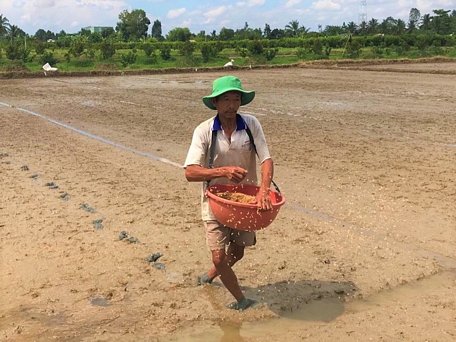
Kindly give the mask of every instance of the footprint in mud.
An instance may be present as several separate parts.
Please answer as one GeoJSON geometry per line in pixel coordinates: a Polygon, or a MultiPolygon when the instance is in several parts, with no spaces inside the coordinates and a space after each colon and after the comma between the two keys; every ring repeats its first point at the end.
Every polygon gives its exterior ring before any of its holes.
{"type": "Polygon", "coordinates": [[[59,187],[58,185],[53,182],[49,182],[44,185],[46,186],[50,189],[58,189],[59,187]]]}
{"type": "Polygon", "coordinates": [[[93,207],[90,206],[86,203],[81,203],[79,208],[85,210],[86,212],[93,213],[96,211],[93,207]]]}
{"type": "Polygon", "coordinates": [[[133,236],[131,236],[125,231],[121,231],[119,234],[119,240],[121,240],[125,241],[129,243],[139,243],[139,239],[133,236]]]}
{"type": "Polygon", "coordinates": [[[64,201],[68,201],[70,199],[70,195],[66,192],[64,192],[59,195],[60,199],[62,199],[64,201]]]}
{"type": "Polygon", "coordinates": [[[97,219],[92,221],[93,224],[95,229],[98,230],[104,229],[103,228],[103,223],[102,225],[103,219],[97,219]]]}
{"type": "Polygon", "coordinates": [[[163,254],[159,252],[156,252],[147,257],[146,260],[151,266],[159,270],[165,270],[166,267],[165,264],[161,263],[162,262],[157,262],[159,258],[163,256],[163,254]]]}

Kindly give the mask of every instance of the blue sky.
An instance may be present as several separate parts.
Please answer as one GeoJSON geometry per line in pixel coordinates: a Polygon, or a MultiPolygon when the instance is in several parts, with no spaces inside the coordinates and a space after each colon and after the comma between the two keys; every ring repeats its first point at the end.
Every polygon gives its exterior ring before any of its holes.
{"type": "Polygon", "coordinates": [[[419,9],[422,15],[427,13],[432,14],[432,9],[442,9],[451,10],[456,9],[456,0],[366,0],[367,6],[361,6],[361,0],[247,0],[217,1],[145,0],[141,1],[135,0],[0,0],[0,13],[8,19],[10,23],[18,26],[29,34],[33,34],[40,28],[58,33],[62,29],[69,33],[74,33],[86,26],[115,26],[120,12],[124,10],[143,9],[151,21],[160,20],[164,34],[175,27],[188,27],[193,34],[205,30],[208,34],[214,30],[218,33],[222,27],[236,29],[243,28],[246,21],[250,28],[264,28],[266,22],[272,28],[284,28],[291,20],[297,20],[300,25],[317,31],[319,25],[340,25],[344,22],[359,22],[360,9],[364,9],[368,19],[375,18],[381,21],[389,16],[407,21],[410,9],[415,8],[419,9]]]}

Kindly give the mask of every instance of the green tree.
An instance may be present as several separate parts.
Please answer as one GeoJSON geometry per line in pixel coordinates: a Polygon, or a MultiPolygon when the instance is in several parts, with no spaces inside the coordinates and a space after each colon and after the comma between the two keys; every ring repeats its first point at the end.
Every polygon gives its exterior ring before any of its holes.
{"type": "Polygon", "coordinates": [[[401,35],[405,33],[406,29],[406,22],[404,20],[400,19],[398,19],[396,23],[396,34],[401,35]]]}
{"type": "Polygon", "coordinates": [[[132,40],[136,40],[147,36],[148,28],[150,21],[147,17],[145,11],[140,9],[136,9],[131,12],[126,10],[122,11],[119,15],[119,20],[121,20],[117,23],[116,30],[120,33],[122,37],[125,41],[132,40]]]}
{"type": "Polygon", "coordinates": [[[11,25],[9,29],[9,35],[12,43],[16,38],[25,37],[26,35],[26,33],[21,29],[17,26],[15,25],[11,25]]]}
{"type": "Polygon", "coordinates": [[[299,25],[299,21],[295,20],[291,20],[285,27],[285,31],[291,36],[294,37],[298,36],[300,27],[299,25]]]}
{"type": "Polygon", "coordinates": [[[373,34],[378,33],[379,23],[377,19],[373,18],[367,23],[367,33],[369,34],[373,34]]]}
{"type": "Polygon", "coordinates": [[[276,28],[272,30],[269,37],[271,39],[280,39],[285,37],[286,35],[285,30],[281,29],[278,29],[276,28]]]}
{"type": "Polygon", "coordinates": [[[5,17],[2,15],[0,15],[0,37],[3,36],[4,36],[9,32],[10,28],[9,20],[5,17]]]}
{"type": "Polygon", "coordinates": [[[362,21],[358,27],[358,30],[359,34],[364,35],[368,33],[368,24],[364,21],[362,21]]]}
{"type": "Polygon", "coordinates": [[[390,16],[385,19],[384,19],[380,25],[381,29],[381,32],[384,34],[395,34],[397,31],[397,20],[390,16]]]}
{"type": "Polygon", "coordinates": [[[107,28],[104,28],[101,32],[102,39],[103,38],[105,39],[111,37],[115,34],[115,30],[111,27],[107,28]]]}
{"type": "Polygon", "coordinates": [[[38,29],[35,34],[34,36],[38,41],[42,41],[43,42],[47,40],[46,31],[43,29],[38,29]]]}
{"type": "Polygon", "coordinates": [[[420,25],[420,30],[426,31],[431,29],[431,15],[429,14],[425,14],[422,18],[421,27],[420,25]]]}
{"type": "Polygon", "coordinates": [[[346,30],[349,31],[347,32],[352,34],[355,33],[357,31],[358,27],[355,22],[352,21],[350,22],[346,25],[346,30]]]}
{"type": "Polygon", "coordinates": [[[451,30],[451,20],[449,14],[450,10],[447,10],[439,9],[437,10],[433,10],[435,16],[432,17],[432,27],[436,33],[444,35],[452,33],[451,30]]]}
{"type": "Polygon", "coordinates": [[[267,24],[266,22],[265,27],[263,31],[263,36],[267,39],[269,39],[272,31],[269,24],[267,24]]]}
{"type": "Polygon", "coordinates": [[[227,40],[231,40],[234,38],[235,34],[234,30],[233,29],[229,29],[224,27],[222,27],[219,34],[219,39],[222,40],[226,41],[227,40]]]}
{"type": "Polygon", "coordinates": [[[155,20],[152,27],[151,32],[151,36],[156,39],[159,40],[163,40],[162,31],[162,26],[160,21],[159,20],[155,20]]]}
{"type": "Polygon", "coordinates": [[[188,28],[184,28],[176,27],[168,32],[167,39],[167,40],[174,41],[180,41],[182,42],[189,41],[192,35],[189,29],[188,28]]]}
{"type": "Polygon", "coordinates": [[[417,29],[419,24],[419,21],[421,17],[421,15],[420,11],[416,8],[412,8],[409,13],[408,29],[411,31],[413,31],[417,29]]]}
{"type": "Polygon", "coordinates": [[[93,32],[95,33],[91,33],[88,37],[88,42],[91,43],[100,43],[102,41],[102,37],[101,33],[97,32],[93,32]]]}
{"type": "Polygon", "coordinates": [[[335,26],[330,25],[326,26],[322,33],[329,36],[334,36],[342,34],[345,32],[344,28],[340,26],[335,26]]]}

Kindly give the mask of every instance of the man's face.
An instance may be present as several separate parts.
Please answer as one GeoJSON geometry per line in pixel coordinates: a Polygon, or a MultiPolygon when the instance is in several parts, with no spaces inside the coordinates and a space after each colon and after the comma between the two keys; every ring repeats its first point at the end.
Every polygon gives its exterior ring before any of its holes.
{"type": "Polygon", "coordinates": [[[235,118],[239,108],[241,104],[241,93],[236,91],[230,91],[225,93],[224,93],[213,100],[213,103],[217,110],[219,115],[227,119],[231,118],[235,118]]]}

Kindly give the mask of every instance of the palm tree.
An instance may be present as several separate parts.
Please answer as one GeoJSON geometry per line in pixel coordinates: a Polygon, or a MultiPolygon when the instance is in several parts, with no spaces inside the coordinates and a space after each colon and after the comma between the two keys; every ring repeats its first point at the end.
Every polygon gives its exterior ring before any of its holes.
{"type": "Polygon", "coordinates": [[[352,21],[348,23],[346,27],[349,33],[353,34],[354,33],[357,31],[357,25],[352,21]]]}
{"type": "Polygon", "coordinates": [[[10,27],[9,20],[5,17],[2,15],[0,15],[0,37],[7,34],[9,31],[10,27]]]}
{"type": "Polygon", "coordinates": [[[291,36],[296,37],[298,34],[300,29],[299,25],[299,21],[295,20],[292,20],[290,23],[285,26],[285,30],[291,34],[291,36]]]}
{"type": "Polygon", "coordinates": [[[367,27],[367,29],[368,33],[373,34],[377,33],[379,25],[379,23],[377,19],[373,18],[368,22],[367,27]]]}
{"type": "Polygon", "coordinates": [[[422,30],[429,30],[431,27],[431,23],[432,19],[430,15],[431,14],[425,14],[422,18],[422,22],[420,28],[422,30]]]}

